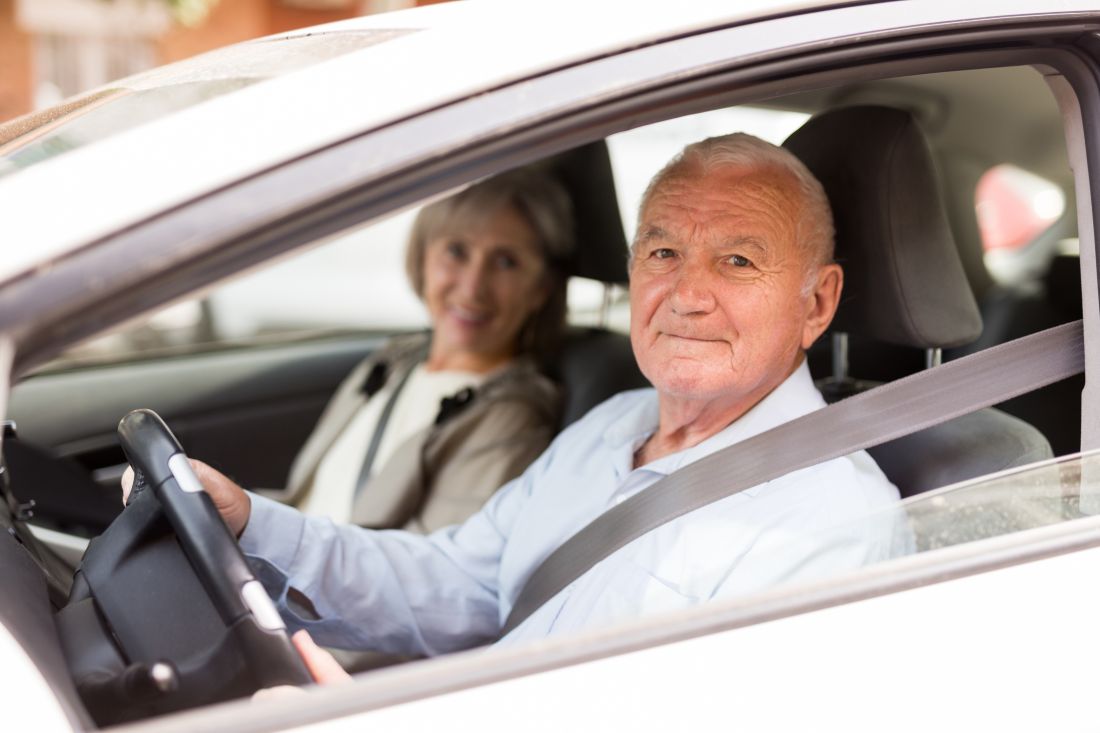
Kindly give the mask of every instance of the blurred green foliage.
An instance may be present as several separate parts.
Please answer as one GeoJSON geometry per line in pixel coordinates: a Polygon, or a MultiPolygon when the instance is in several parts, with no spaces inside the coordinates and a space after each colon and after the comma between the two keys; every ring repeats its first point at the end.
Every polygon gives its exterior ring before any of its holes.
{"type": "Polygon", "coordinates": [[[182,25],[192,27],[202,22],[219,0],[162,0],[168,6],[175,20],[182,25]]]}

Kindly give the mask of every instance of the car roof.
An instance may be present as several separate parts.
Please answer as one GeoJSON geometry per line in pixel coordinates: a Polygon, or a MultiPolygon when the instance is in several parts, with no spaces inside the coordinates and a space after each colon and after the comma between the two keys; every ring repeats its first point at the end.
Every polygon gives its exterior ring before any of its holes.
{"type": "MultiPolygon", "coordinates": [[[[0,283],[167,208],[329,144],[452,101],[622,49],[641,46],[708,27],[728,25],[837,3],[814,0],[791,2],[755,0],[734,4],[717,0],[641,6],[628,0],[594,3],[577,0],[534,4],[492,1],[446,4],[350,20],[249,42],[253,44],[278,44],[321,34],[366,34],[383,30],[413,31],[286,75],[255,84],[33,166],[0,179],[0,211],[14,243],[0,263],[0,283]]],[[[137,76],[135,83],[156,84],[158,71],[137,76]]],[[[209,56],[181,63],[194,65],[217,62],[209,56]]],[[[159,73],[168,77],[181,69],[179,63],[159,73]]]]}

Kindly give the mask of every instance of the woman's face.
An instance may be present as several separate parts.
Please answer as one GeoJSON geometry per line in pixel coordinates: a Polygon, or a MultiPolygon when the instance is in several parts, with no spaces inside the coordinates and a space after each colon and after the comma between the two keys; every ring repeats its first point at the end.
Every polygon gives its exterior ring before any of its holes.
{"type": "Polygon", "coordinates": [[[513,206],[503,205],[496,210],[464,227],[453,228],[427,242],[424,260],[424,298],[434,329],[428,365],[431,369],[491,370],[516,354],[519,331],[532,313],[542,307],[548,295],[544,263],[533,228],[513,206]]]}

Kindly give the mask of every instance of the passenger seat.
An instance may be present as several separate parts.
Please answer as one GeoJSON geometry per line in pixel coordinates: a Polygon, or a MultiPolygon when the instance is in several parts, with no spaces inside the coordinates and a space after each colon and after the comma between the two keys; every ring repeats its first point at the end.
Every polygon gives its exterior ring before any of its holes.
{"type": "MultiPolygon", "coordinates": [[[[611,165],[606,143],[601,140],[557,155],[533,165],[556,177],[568,191],[573,204],[577,243],[576,256],[571,267],[571,275],[599,281],[607,285],[627,285],[627,243],[619,211],[611,165]]],[[[566,427],[601,402],[619,392],[649,385],[637,366],[628,336],[602,328],[570,327],[567,332],[557,359],[550,367],[552,376],[562,384],[565,394],[560,428],[566,427]]]]}

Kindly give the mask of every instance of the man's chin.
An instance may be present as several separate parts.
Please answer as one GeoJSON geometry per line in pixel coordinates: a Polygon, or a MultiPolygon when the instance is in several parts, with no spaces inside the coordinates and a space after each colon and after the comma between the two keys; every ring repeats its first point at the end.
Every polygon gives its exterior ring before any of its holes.
{"type": "Polygon", "coordinates": [[[729,374],[719,375],[712,375],[701,371],[698,367],[698,362],[692,361],[684,371],[669,370],[670,362],[665,362],[654,376],[647,375],[650,381],[661,395],[686,399],[707,399],[727,393],[736,387],[730,383],[729,374]]]}

